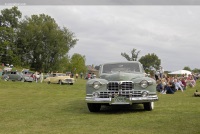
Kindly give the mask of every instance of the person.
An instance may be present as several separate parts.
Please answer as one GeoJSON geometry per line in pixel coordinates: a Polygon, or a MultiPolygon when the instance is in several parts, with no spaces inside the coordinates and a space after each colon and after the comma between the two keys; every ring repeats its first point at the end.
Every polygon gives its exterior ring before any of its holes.
{"type": "Polygon", "coordinates": [[[180,89],[183,93],[183,87],[182,89],[183,84],[181,83],[180,85],[180,81],[176,79],[174,79],[175,89],[178,90],[180,89]],[[182,84],[182,85],[181,86],[181,84],[182,84]]]}
{"type": "Polygon", "coordinates": [[[44,78],[43,73],[40,73],[40,82],[42,83],[44,78]]]}
{"type": "Polygon", "coordinates": [[[35,79],[36,83],[37,83],[40,77],[39,71],[38,73],[36,70],[35,75],[35,79]]]}
{"type": "Polygon", "coordinates": [[[87,79],[91,79],[91,73],[88,73],[87,78],[87,79]]]}
{"type": "Polygon", "coordinates": [[[161,80],[157,80],[159,81],[156,83],[158,83],[156,87],[156,90],[161,93],[163,92],[164,88],[162,84],[162,81],[161,80]]]}
{"type": "Polygon", "coordinates": [[[94,79],[96,78],[96,76],[93,72],[91,78],[94,79]]]}
{"type": "Polygon", "coordinates": [[[83,75],[82,71],[80,74],[81,80],[83,76],[83,75]]]}
{"type": "Polygon", "coordinates": [[[156,81],[159,80],[159,71],[156,71],[155,76],[156,81]]]}
{"type": "Polygon", "coordinates": [[[166,94],[174,94],[175,90],[176,90],[175,87],[174,83],[171,81],[169,81],[167,85],[165,86],[165,90],[164,88],[166,94]]]}
{"type": "Polygon", "coordinates": [[[70,76],[72,79],[74,76],[74,74],[72,72],[70,76]]]}
{"type": "Polygon", "coordinates": [[[160,75],[161,80],[162,79],[164,75],[164,70],[162,66],[161,65],[159,69],[160,75]]]}
{"type": "Polygon", "coordinates": [[[162,78],[161,81],[163,87],[163,91],[160,93],[164,93],[166,91],[164,90],[167,84],[166,77],[164,78],[162,78]]]}
{"type": "Polygon", "coordinates": [[[76,77],[76,81],[78,78],[78,73],[76,73],[76,76],[75,74],[76,77]]]}
{"type": "Polygon", "coordinates": [[[186,90],[187,85],[186,81],[186,77],[182,77],[181,80],[182,85],[183,83],[183,89],[186,90]]]}
{"type": "Polygon", "coordinates": [[[196,83],[196,82],[193,77],[193,76],[189,74],[187,80],[187,85],[191,86],[189,87],[194,87],[196,83]]]}

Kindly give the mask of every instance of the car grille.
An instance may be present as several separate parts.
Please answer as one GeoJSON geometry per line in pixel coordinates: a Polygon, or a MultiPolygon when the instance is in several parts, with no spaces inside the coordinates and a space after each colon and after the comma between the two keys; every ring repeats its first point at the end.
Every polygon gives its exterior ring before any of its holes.
{"type": "Polygon", "coordinates": [[[141,96],[141,92],[143,91],[118,91],[120,92],[116,91],[107,91],[103,92],[100,92],[100,98],[109,98],[110,94],[111,95],[113,99],[116,95],[119,96],[123,96],[128,98],[130,95],[130,94],[134,97],[140,97],[141,96]]]}
{"type": "Polygon", "coordinates": [[[65,81],[69,83],[70,82],[72,82],[72,79],[65,79],[65,81]]]}
{"type": "Polygon", "coordinates": [[[134,86],[132,81],[128,81],[116,82],[112,81],[114,82],[109,82],[107,85],[107,89],[110,90],[114,91],[113,90],[115,91],[122,90],[131,90],[135,87],[134,86]]]}

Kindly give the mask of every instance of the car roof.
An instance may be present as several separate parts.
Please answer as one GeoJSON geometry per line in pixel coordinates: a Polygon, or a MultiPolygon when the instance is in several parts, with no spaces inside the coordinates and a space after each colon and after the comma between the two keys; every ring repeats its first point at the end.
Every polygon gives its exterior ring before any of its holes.
{"type": "Polygon", "coordinates": [[[100,65],[108,64],[112,64],[123,63],[139,63],[140,65],[140,62],[138,61],[125,61],[121,62],[108,62],[100,65]]]}

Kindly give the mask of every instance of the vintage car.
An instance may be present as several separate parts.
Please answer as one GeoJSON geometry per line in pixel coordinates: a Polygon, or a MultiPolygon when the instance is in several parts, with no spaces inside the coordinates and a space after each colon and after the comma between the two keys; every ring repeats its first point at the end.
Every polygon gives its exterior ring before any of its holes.
{"type": "Polygon", "coordinates": [[[60,85],[64,84],[68,84],[73,85],[75,81],[74,78],[72,78],[69,76],[63,73],[55,73],[51,74],[47,77],[46,78],[45,80],[44,78],[44,82],[47,82],[48,84],[53,83],[60,84],[60,85]]]}
{"type": "Polygon", "coordinates": [[[143,104],[145,110],[151,111],[154,107],[154,101],[158,101],[158,97],[156,93],[156,81],[150,77],[146,77],[143,67],[141,63],[137,61],[130,61],[128,62],[119,62],[103,64],[100,66],[99,73],[99,78],[93,79],[88,80],[86,86],[86,98],[85,98],[88,108],[90,112],[96,112],[100,111],[101,107],[101,105],[126,105],[139,104],[143,104]]]}
{"type": "Polygon", "coordinates": [[[21,72],[15,71],[9,71],[5,73],[2,77],[3,80],[6,81],[10,80],[15,81],[29,82],[33,82],[33,77],[29,76],[31,75],[26,75],[21,72]]]}
{"type": "Polygon", "coordinates": [[[23,71],[22,69],[22,74],[25,76],[29,77],[33,77],[34,72],[32,72],[28,69],[24,69],[23,71]]]}

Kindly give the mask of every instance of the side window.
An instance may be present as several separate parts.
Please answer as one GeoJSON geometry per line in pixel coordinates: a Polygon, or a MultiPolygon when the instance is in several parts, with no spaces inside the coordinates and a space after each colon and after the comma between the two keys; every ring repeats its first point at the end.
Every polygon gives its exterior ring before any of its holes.
{"type": "Polygon", "coordinates": [[[141,72],[144,73],[145,72],[142,64],[140,64],[141,66],[141,72]]]}

